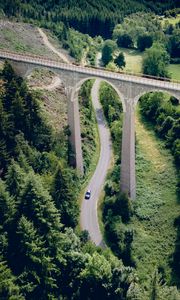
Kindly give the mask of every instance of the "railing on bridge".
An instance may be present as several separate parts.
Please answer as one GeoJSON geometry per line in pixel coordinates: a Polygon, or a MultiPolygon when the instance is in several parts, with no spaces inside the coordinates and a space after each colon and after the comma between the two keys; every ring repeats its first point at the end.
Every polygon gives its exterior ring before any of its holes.
{"type": "Polygon", "coordinates": [[[119,77],[119,75],[123,75],[130,79],[137,78],[142,79],[142,83],[143,82],[147,81],[145,79],[153,80],[152,84],[156,85],[154,81],[158,81],[162,83],[167,83],[162,85],[167,87],[169,82],[172,87],[172,83],[177,84],[178,89],[179,87],[180,81],[178,80],[173,80],[173,79],[154,76],[144,74],[140,73],[136,73],[123,71],[117,71],[109,70],[105,68],[101,67],[97,67],[88,65],[82,66],[80,64],[76,63],[63,63],[58,61],[54,59],[50,59],[46,57],[37,55],[16,53],[6,50],[7,51],[1,50],[0,51],[0,58],[13,59],[21,61],[22,57],[22,61],[26,61],[30,63],[38,63],[44,65],[48,64],[49,66],[57,68],[58,67],[65,69],[67,69],[76,71],[81,71],[86,70],[90,72],[92,71],[95,75],[97,75],[101,76],[102,74],[101,72],[108,75],[113,75],[113,79],[115,77],[119,77]]]}

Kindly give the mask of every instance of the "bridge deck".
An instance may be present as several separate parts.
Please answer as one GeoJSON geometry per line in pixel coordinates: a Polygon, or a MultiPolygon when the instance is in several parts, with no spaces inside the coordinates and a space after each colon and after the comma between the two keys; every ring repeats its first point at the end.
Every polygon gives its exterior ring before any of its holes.
{"type": "Polygon", "coordinates": [[[62,63],[55,60],[50,59],[38,56],[32,55],[19,54],[7,51],[0,51],[0,58],[3,59],[9,59],[15,61],[41,66],[47,67],[55,69],[66,70],[79,73],[86,74],[89,76],[98,77],[106,79],[114,79],[122,81],[137,83],[167,89],[173,90],[180,91],[180,83],[176,82],[161,80],[157,79],[142,77],[141,76],[136,74],[136,75],[132,74],[132,75],[124,73],[114,72],[98,68],[86,67],[85,67],[78,65],[62,63]]]}

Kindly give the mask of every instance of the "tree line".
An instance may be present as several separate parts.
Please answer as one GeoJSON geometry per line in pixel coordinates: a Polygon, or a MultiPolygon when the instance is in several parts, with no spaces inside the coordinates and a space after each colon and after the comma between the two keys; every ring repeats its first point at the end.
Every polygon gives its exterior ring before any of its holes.
{"type": "Polygon", "coordinates": [[[167,10],[175,9],[179,5],[178,0],[172,1],[151,1],[145,0],[137,1],[129,0],[124,3],[124,1],[118,0],[113,0],[110,2],[106,0],[102,0],[98,2],[94,0],[90,2],[89,1],[79,0],[75,2],[71,0],[65,1],[60,0],[56,1],[51,1],[31,0],[27,1],[13,0],[8,0],[4,2],[1,0],[0,7],[9,16],[13,16],[22,17],[29,20],[49,21],[55,23],[59,23],[61,20],[66,25],[82,32],[90,34],[92,36],[101,35],[105,38],[111,37],[114,26],[122,21],[124,17],[133,13],[140,11],[146,11],[144,12],[152,11],[158,14],[161,14],[167,10]]]}

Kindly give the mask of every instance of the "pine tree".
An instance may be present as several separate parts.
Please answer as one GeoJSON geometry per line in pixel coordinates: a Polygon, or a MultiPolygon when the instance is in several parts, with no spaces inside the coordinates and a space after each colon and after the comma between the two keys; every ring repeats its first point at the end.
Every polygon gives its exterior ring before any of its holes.
{"type": "Polygon", "coordinates": [[[56,280],[55,278],[56,270],[55,266],[53,262],[53,258],[49,256],[48,250],[45,246],[45,241],[37,232],[32,221],[28,221],[26,217],[22,216],[19,222],[17,230],[17,236],[19,240],[19,264],[21,264],[22,272],[19,277],[19,281],[24,294],[32,299],[47,299],[49,294],[53,295],[53,290],[57,288],[56,280]],[[28,286],[32,286],[29,291],[28,286]]]}
{"type": "Polygon", "coordinates": [[[25,299],[20,292],[20,289],[16,282],[16,280],[15,276],[13,276],[11,271],[8,267],[7,264],[8,263],[1,258],[3,257],[0,257],[0,299],[3,300],[7,300],[5,299],[12,300],[25,300],[25,299]]]}
{"type": "Polygon", "coordinates": [[[56,205],[61,214],[61,219],[62,223],[66,226],[70,226],[75,227],[77,224],[77,218],[79,213],[78,206],[76,199],[76,195],[75,190],[72,190],[76,188],[72,186],[70,175],[67,170],[63,170],[60,164],[57,168],[53,181],[51,190],[51,194],[56,205]]]}
{"type": "Polygon", "coordinates": [[[0,225],[4,225],[3,226],[11,221],[12,221],[13,218],[15,214],[16,210],[15,206],[15,202],[14,200],[9,194],[6,190],[6,188],[5,184],[1,179],[0,182],[0,225]]]}
{"type": "Polygon", "coordinates": [[[36,175],[31,172],[27,176],[25,185],[22,191],[21,196],[20,212],[25,215],[28,219],[32,220],[37,228],[38,228],[38,232],[44,235],[48,234],[52,229],[56,230],[57,232],[61,229],[60,216],[56,208],[55,207],[51,197],[48,192],[43,186],[41,181],[40,176],[36,175]]]}
{"type": "Polygon", "coordinates": [[[10,167],[9,165],[8,171],[6,175],[6,182],[8,189],[9,193],[17,199],[19,198],[20,194],[25,182],[25,174],[18,164],[14,161],[12,160],[10,167]]]}
{"type": "Polygon", "coordinates": [[[12,80],[15,76],[15,73],[10,63],[6,60],[4,64],[3,70],[2,73],[3,79],[8,82],[12,80]]]}

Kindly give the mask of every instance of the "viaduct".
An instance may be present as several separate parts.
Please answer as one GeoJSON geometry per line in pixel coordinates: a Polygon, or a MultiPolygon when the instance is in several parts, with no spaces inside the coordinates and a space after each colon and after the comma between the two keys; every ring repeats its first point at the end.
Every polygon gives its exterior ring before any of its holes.
{"type": "Polygon", "coordinates": [[[81,137],[79,111],[78,98],[78,93],[82,83],[89,79],[98,78],[110,84],[117,92],[122,102],[124,115],[123,122],[122,147],[121,158],[121,168],[120,183],[122,191],[128,193],[131,199],[135,199],[136,193],[135,164],[135,108],[139,98],[144,94],[148,92],[157,91],[167,92],[173,96],[180,100],[180,84],[168,81],[163,81],[131,75],[112,72],[100,69],[80,66],[62,63],[56,61],[41,57],[29,55],[23,55],[6,51],[0,51],[0,59],[7,59],[11,61],[11,63],[15,70],[20,76],[25,77],[31,73],[34,68],[43,68],[51,70],[59,75],[64,85],[68,101],[68,121],[71,132],[70,141],[75,154],[75,161],[77,169],[83,174],[83,161],[81,143],[81,137]]]}

